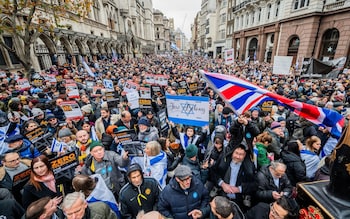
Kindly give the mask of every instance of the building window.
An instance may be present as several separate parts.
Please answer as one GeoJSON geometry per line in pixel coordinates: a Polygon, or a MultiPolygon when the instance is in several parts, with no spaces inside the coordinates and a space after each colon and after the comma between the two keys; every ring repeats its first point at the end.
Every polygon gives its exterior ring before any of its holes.
{"type": "Polygon", "coordinates": [[[255,12],[253,10],[251,17],[252,15],[251,24],[254,24],[255,20],[255,12]]]}
{"type": "Polygon", "coordinates": [[[280,5],[280,1],[278,1],[276,5],[276,10],[275,17],[278,17],[279,9],[280,5]]]}
{"type": "Polygon", "coordinates": [[[326,31],[323,36],[321,45],[322,45],[320,57],[321,60],[326,60],[326,59],[330,60],[334,59],[334,58],[336,51],[339,38],[339,31],[335,28],[334,28],[326,31]]]}
{"type": "Polygon", "coordinates": [[[270,19],[271,9],[271,5],[270,3],[267,7],[267,11],[268,9],[267,14],[267,19],[270,19]]]}
{"type": "MultiPolygon", "coordinates": [[[[8,51],[8,53],[10,57],[12,64],[20,64],[20,63],[17,57],[14,52],[8,51]]],[[[4,41],[6,45],[14,50],[15,49],[13,44],[13,40],[12,37],[3,37],[4,41]]]]}
{"type": "Polygon", "coordinates": [[[261,14],[262,10],[263,9],[259,8],[258,13],[258,22],[260,22],[261,18],[261,14]]]}
{"type": "Polygon", "coordinates": [[[250,25],[249,24],[249,14],[247,12],[246,17],[246,26],[250,25]]]}

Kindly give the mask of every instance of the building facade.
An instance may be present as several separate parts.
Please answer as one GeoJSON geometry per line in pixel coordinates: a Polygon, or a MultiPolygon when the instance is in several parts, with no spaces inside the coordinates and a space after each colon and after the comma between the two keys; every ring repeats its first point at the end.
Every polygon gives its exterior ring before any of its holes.
{"type": "MultiPolygon", "coordinates": [[[[54,65],[72,64],[76,65],[80,63],[82,58],[89,61],[92,61],[114,56],[119,58],[136,57],[156,53],[156,29],[154,21],[154,12],[152,0],[94,0],[86,18],[80,19],[72,13],[68,16],[62,18],[61,23],[65,28],[56,28],[52,31],[43,31],[31,46],[31,61],[33,69],[36,71],[47,69],[54,65]]],[[[14,52],[9,51],[0,46],[0,69],[7,70],[19,70],[23,67],[14,52]]],[[[161,23],[161,33],[157,33],[162,36],[162,51],[170,50],[171,33],[173,29],[173,20],[163,16],[161,23]]],[[[11,34],[4,32],[1,36],[8,47],[16,49],[16,53],[23,53],[23,42],[14,38],[11,34]]],[[[10,17],[3,14],[0,17],[0,22],[8,25],[12,25],[10,17]]],[[[20,16],[17,21],[21,23],[20,16]]]]}
{"type": "Polygon", "coordinates": [[[261,61],[272,62],[274,56],[293,56],[293,64],[312,57],[322,60],[329,60],[346,56],[349,64],[350,41],[348,40],[350,32],[350,2],[329,0],[324,1],[294,0],[260,1],[243,0],[233,1],[230,0],[231,7],[228,13],[232,10],[232,19],[227,21],[234,24],[234,31],[232,35],[233,48],[235,49],[235,57],[241,60],[245,60],[249,57],[251,61],[256,60],[261,61]]]}

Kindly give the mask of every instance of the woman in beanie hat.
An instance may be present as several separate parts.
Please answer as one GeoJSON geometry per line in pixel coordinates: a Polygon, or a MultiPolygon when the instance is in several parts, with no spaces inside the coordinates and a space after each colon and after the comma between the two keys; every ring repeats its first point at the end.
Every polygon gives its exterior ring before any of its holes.
{"type": "Polygon", "coordinates": [[[204,161],[206,162],[201,166],[199,162],[198,155],[197,157],[198,152],[198,148],[196,145],[192,144],[189,144],[185,151],[185,157],[183,158],[182,165],[184,165],[190,167],[191,170],[193,175],[202,181],[202,182],[204,185],[208,177],[208,161],[204,161]]]}

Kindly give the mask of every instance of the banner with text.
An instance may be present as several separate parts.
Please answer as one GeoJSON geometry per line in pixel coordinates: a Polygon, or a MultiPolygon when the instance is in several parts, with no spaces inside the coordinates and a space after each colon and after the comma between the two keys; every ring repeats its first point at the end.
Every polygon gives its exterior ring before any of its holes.
{"type": "Polygon", "coordinates": [[[291,70],[291,66],[293,58],[292,56],[276,56],[274,57],[273,74],[282,75],[289,75],[291,70]]]}
{"type": "Polygon", "coordinates": [[[171,121],[175,123],[202,127],[203,126],[208,125],[209,121],[209,97],[183,96],[173,96],[167,95],[166,98],[167,102],[167,106],[168,118],[171,121]]]}

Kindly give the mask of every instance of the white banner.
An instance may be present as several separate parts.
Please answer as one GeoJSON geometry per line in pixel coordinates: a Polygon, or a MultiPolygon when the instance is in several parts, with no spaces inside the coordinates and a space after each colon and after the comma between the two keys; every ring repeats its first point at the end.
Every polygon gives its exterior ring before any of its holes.
{"type": "Polygon", "coordinates": [[[81,110],[77,102],[73,101],[65,101],[60,104],[60,105],[64,112],[67,119],[72,120],[77,120],[83,118],[83,115],[81,110]]]}
{"type": "Polygon", "coordinates": [[[292,56],[276,56],[274,57],[273,74],[282,75],[289,75],[291,70],[291,66],[293,58],[292,56]]]}
{"type": "Polygon", "coordinates": [[[229,49],[224,51],[225,63],[227,65],[234,63],[234,49],[229,49]]]}
{"type": "Polygon", "coordinates": [[[23,78],[25,79],[18,79],[17,82],[18,86],[22,89],[20,90],[27,90],[31,88],[31,86],[28,80],[29,79],[23,78]]]}
{"type": "Polygon", "coordinates": [[[209,124],[209,97],[186,96],[174,96],[166,95],[168,118],[171,121],[178,124],[182,124],[194,126],[198,126],[202,127],[209,124]]]}
{"type": "Polygon", "coordinates": [[[139,108],[139,93],[136,91],[132,91],[134,92],[128,92],[126,95],[128,102],[130,105],[130,109],[133,109],[131,110],[138,108],[139,108]]]}
{"type": "Polygon", "coordinates": [[[113,81],[109,79],[104,79],[103,82],[104,86],[106,89],[106,91],[112,91],[113,93],[114,90],[113,81]]]}

